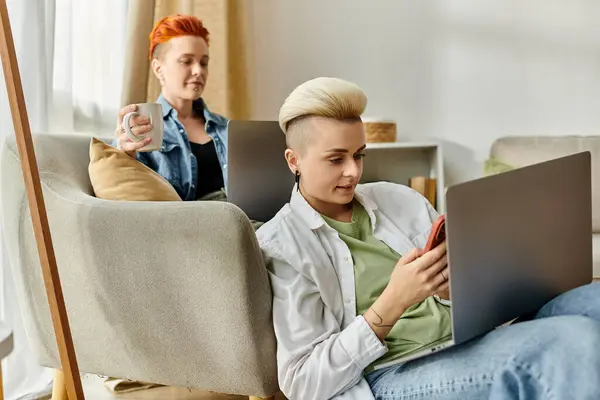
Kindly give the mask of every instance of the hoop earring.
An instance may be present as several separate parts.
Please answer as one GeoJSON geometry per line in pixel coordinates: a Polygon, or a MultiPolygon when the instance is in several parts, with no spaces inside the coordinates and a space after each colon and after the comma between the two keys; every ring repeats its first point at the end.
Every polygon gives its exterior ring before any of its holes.
{"type": "Polygon", "coordinates": [[[299,191],[300,175],[298,171],[296,169],[295,176],[295,182],[297,186],[297,191],[299,191]]]}

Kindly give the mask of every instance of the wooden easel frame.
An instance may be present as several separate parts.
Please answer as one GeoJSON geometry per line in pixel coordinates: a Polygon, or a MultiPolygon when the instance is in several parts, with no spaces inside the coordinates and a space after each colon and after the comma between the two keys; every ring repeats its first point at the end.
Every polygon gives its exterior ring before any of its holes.
{"type": "Polygon", "coordinates": [[[84,395],[77,362],[56,261],[38,170],[18,65],[7,7],[6,0],[0,0],[0,53],[12,117],[31,215],[48,299],[64,377],[68,400],[84,400],[84,395]]]}

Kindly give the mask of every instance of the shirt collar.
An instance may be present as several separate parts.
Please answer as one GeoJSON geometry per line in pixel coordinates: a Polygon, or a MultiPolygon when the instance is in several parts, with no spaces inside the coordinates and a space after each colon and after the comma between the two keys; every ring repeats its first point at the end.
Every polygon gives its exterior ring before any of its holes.
{"type": "MultiPolygon", "coordinates": [[[[290,205],[293,211],[299,214],[302,219],[308,223],[310,230],[315,230],[326,224],[326,222],[318,212],[312,208],[303,196],[297,189],[297,183],[292,190],[290,205]]],[[[375,226],[376,219],[374,211],[377,210],[377,206],[373,200],[368,197],[362,189],[361,185],[357,185],[355,192],[355,199],[360,202],[371,219],[373,226],[375,226]]]]}
{"type": "MultiPolygon", "coordinates": [[[[199,98],[193,102],[193,108],[198,111],[202,112],[207,124],[212,123],[225,126],[227,125],[227,120],[223,117],[217,114],[210,112],[203,99],[199,98]]],[[[161,93],[157,99],[157,103],[161,104],[162,107],[163,119],[168,117],[171,113],[176,118],[178,118],[177,112],[165,98],[161,93]]]]}

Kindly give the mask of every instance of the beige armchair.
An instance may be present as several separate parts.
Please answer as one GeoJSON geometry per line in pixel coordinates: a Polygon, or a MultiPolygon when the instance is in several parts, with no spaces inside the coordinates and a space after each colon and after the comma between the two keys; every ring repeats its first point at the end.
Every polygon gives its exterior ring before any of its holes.
{"type": "MultiPolygon", "coordinates": [[[[36,153],[53,242],[80,371],[149,382],[266,398],[278,392],[276,373],[276,346],[271,317],[271,295],[267,272],[251,224],[243,212],[232,204],[220,202],[114,202],[94,198],[88,174],[90,137],[34,135],[36,153]]],[[[60,363],[15,141],[11,136],[3,145],[0,162],[1,214],[8,253],[18,287],[19,301],[25,320],[27,335],[43,366],[60,368],[60,363]]]]}

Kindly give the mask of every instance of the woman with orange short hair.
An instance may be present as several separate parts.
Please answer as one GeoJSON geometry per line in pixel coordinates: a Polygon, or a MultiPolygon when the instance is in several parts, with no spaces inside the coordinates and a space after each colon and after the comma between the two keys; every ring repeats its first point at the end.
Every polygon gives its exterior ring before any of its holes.
{"type": "MultiPolygon", "coordinates": [[[[227,119],[210,111],[201,97],[208,79],[209,51],[209,33],[200,20],[193,16],[175,15],[164,18],[157,22],[149,36],[150,42],[149,55],[153,72],[161,84],[161,93],[157,100],[162,106],[164,125],[164,138],[160,150],[149,152],[136,152],[140,148],[149,144],[150,137],[136,143],[128,138],[122,125],[124,115],[137,109],[137,105],[128,105],[119,111],[114,146],[140,161],[167,179],[173,186],[183,200],[191,201],[205,199],[214,199],[224,192],[227,186],[226,174],[227,150],[227,119]]],[[[138,135],[148,132],[153,128],[148,117],[135,115],[130,121],[132,133],[138,135]]]]}

